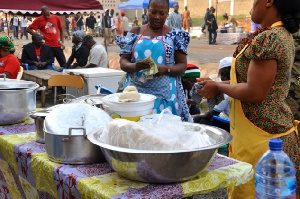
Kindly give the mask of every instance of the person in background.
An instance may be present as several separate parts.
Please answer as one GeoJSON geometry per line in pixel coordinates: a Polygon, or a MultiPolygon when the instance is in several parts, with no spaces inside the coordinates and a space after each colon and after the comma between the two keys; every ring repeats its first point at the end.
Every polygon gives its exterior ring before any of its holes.
{"type": "Polygon", "coordinates": [[[224,13],[223,16],[224,21],[223,21],[222,25],[226,27],[232,27],[234,30],[235,32],[235,30],[238,25],[238,23],[231,15],[229,18],[227,13],[224,13]]]}
{"type": "Polygon", "coordinates": [[[187,6],[185,6],[185,11],[183,13],[182,17],[183,25],[183,29],[189,32],[190,32],[190,19],[191,21],[190,15],[190,11],[189,11],[187,6]]]}
{"type": "MultiPolygon", "coordinates": [[[[295,46],[295,57],[294,62],[292,68],[290,80],[290,87],[288,95],[286,99],[286,101],[289,106],[290,107],[295,119],[298,120],[300,120],[300,29],[298,32],[293,34],[295,46]]],[[[300,131],[300,124],[298,127],[298,131],[300,131]]]]}
{"type": "Polygon", "coordinates": [[[116,29],[116,35],[123,35],[124,33],[124,22],[123,17],[120,16],[118,12],[117,11],[116,16],[114,20],[114,22],[116,29]]]}
{"type": "Polygon", "coordinates": [[[28,32],[32,35],[37,34],[37,30],[39,29],[41,31],[42,35],[42,39],[46,40],[45,41],[45,44],[49,46],[51,50],[52,54],[57,60],[60,66],[63,67],[66,62],[66,59],[63,50],[65,48],[64,43],[63,27],[62,23],[60,19],[57,15],[51,14],[49,8],[46,6],[42,6],[41,11],[42,11],[42,15],[34,20],[32,24],[27,28],[27,32],[28,32]]]}
{"type": "Polygon", "coordinates": [[[73,17],[72,16],[71,21],[72,32],[76,31],[76,24],[75,17],[73,17]]]}
{"type": "Polygon", "coordinates": [[[211,7],[210,10],[211,11],[208,16],[207,19],[207,29],[209,33],[209,42],[210,46],[212,44],[216,44],[217,32],[218,27],[217,24],[216,19],[214,14],[215,10],[215,8],[213,7],[211,7]]]}
{"type": "Polygon", "coordinates": [[[135,17],[133,22],[133,26],[139,26],[137,17],[135,17]]]}
{"type": "Polygon", "coordinates": [[[19,18],[15,15],[14,14],[12,23],[14,32],[14,38],[16,39],[20,39],[18,38],[19,26],[19,18]]]}
{"type": "Polygon", "coordinates": [[[69,28],[70,26],[69,15],[66,15],[65,18],[65,22],[66,28],[65,26],[67,34],[66,39],[70,39],[70,32],[69,28]]]}
{"type": "MultiPolygon", "coordinates": [[[[294,62],[295,48],[292,33],[299,31],[300,15],[300,0],[273,0],[269,1],[255,0],[253,4],[251,19],[262,27],[256,31],[253,38],[244,38],[235,50],[231,67],[231,78],[230,82],[217,82],[199,79],[199,83],[204,87],[198,90],[199,94],[207,98],[213,98],[217,93],[221,92],[230,96],[229,102],[230,106],[230,132],[233,137],[229,147],[229,157],[252,164],[253,169],[261,156],[268,150],[269,139],[276,138],[280,138],[283,142],[283,150],[288,155],[295,165],[297,182],[296,187],[297,198],[300,196],[300,138],[295,131],[299,122],[294,120],[293,114],[286,102],[286,97],[289,93],[291,68],[294,62]]],[[[228,188],[228,195],[229,199],[236,198],[250,199],[255,198],[255,178],[247,183],[236,187],[228,188]]]]}
{"type": "Polygon", "coordinates": [[[28,21],[25,15],[24,14],[22,18],[20,18],[21,31],[21,35],[20,38],[22,39],[23,36],[25,36],[27,41],[28,39],[28,34],[26,30],[27,28],[27,23],[28,21]]]}
{"type": "Polygon", "coordinates": [[[207,40],[208,40],[207,27],[207,18],[210,12],[210,9],[208,8],[207,7],[206,12],[204,16],[204,22],[201,26],[201,30],[203,34],[204,32],[206,35],[207,40]]]}
{"type": "Polygon", "coordinates": [[[80,13],[77,13],[75,17],[76,27],[77,25],[77,30],[84,30],[84,26],[83,17],[80,13]]]}
{"type": "Polygon", "coordinates": [[[178,10],[179,10],[179,5],[177,4],[174,5],[174,10],[169,16],[167,20],[167,24],[165,24],[171,27],[176,28],[177,28],[181,30],[182,26],[182,19],[181,15],[178,10]]]}
{"type": "Polygon", "coordinates": [[[147,12],[147,9],[144,9],[144,12],[142,16],[142,25],[143,25],[147,24],[149,20],[147,12]]]}
{"type": "Polygon", "coordinates": [[[44,44],[41,35],[37,34],[33,34],[35,35],[32,35],[32,42],[27,44],[23,46],[22,57],[21,56],[22,63],[28,64],[28,70],[36,70],[47,69],[54,70],[51,64],[55,61],[54,60],[50,47],[48,45],[44,44]]]}
{"type": "Polygon", "coordinates": [[[105,14],[103,18],[103,23],[102,27],[104,27],[105,35],[105,42],[108,46],[111,42],[111,27],[112,29],[111,22],[111,17],[109,15],[109,9],[105,9],[105,14]]]}
{"type": "Polygon", "coordinates": [[[111,32],[112,36],[111,34],[112,39],[111,40],[111,44],[113,44],[115,40],[116,34],[116,27],[114,21],[115,23],[114,16],[114,9],[112,9],[110,10],[111,24],[111,32]]]}
{"type": "Polygon", "coordinates": [[[102,30],[102,21],[100,15],[97,17],[97,30],[96,30],[99,37],[103,37],[102,30]]]}
{"type": "MultiPolygon", "coordinates": [[[[215,105],[212,110],[210,110],[204,114],[202,115],[195,115],[194,118],[194,122],[197,123],[211,125],[211,121],[214,115],[219,116],[221,112],[225,113],[222,115],[227,118],[229,118],[229,99],[228,95],[224,94],[224,100],[223,100],[218,104],[215,105]]],[[[230,79],[230,74],[232,59],[232,57],[226,57],[221,60],[220,61],[219,66],[219,70],[218,75],[221,79],[221,81],[229,81],[230,79]]]]}
{"type": "Polygon", "coordinates": [[[90,51],[87,63],[83,68],[93,68],[98,67],[107,68],[108,66],[108,60],[107,53],[104,47],[100,44],[95,42],[95,41],[92,36],[88,35],[87,35],[83,38],[82,43],[82,44],[86,46],[90,51]]]}
{"type": "Polygon", "coordinates": [[[73,69],[78,67],[82,67],[86,66],[89,54],[89,49],[84,45],[82,45],[82,41],[85,36],[86,36],[84,31],[82,31],[78,30],[78,31],[73,32],[72,41],[73,44],[71,56],[69,58],[67,62],[64,66],[64,68],[69,69],[73,69]],[[77,62],[73,63],[75,59],[76,61],[77,62]]]}
{"type": "Polygon", "coordinates": [[[93,12],[91,12],[89,17],[87,18],[86,19],[86,32],[88,28],[90,33],[92,36],[95,36],[95,24],[97,23],[96,19],[93,14],[93,12]]]}
{"type": "Polygon", "coordinates": [[[133,27],[126,36],[117,36],[117,44],[121,47],[120,57],[121,55],[120,62],[121,69],[127,73],[126,79],[124,83],[124,87],[131,86],[135,86],[139,92],[156,95],[153,111],[154,114],[159,113],[164,109],[167,108],[171,109],[173,114],[180,116],[183,121],[190,121],[192,120],[190,116],[181,80],[181,75],[185,72],[187,65],[187,49],[190,39],[189,33],[181,30],[164,25],[169,13],[169,0],[150,0],[148,5],[149,15],[149,23],[140,27],[133,27]],[[152,77],[145,77],[144,70],[149,69],[151,65],[143,60],[150,55],[156,64],[159,72],[151,78],[152,77]],[[166,50],[166,45],[169,48],[166,50]]]}
{"type": "Polygon", "coordinates": [[[197,80],[195,79],[200,77],[200,71],[198,67],[196,65],[192,64],[187,64],[187,68],[181,79],[182,79],[183,89],[184,89],[187,101],[187,104],[189,108],[189,113],[192,115],[200,114],[200,110],[197,106],[197,104],[192,98],[191,100],[190,92],[192,88],[197,81],[197,80]]]}
{"type": "Polygon", "coordinates": [[[124,12],[121,12],[121,15],[123,19],[124,23],[124,31],[123,35],[126,36],[128,32],[129,26],[129,21],[127,17],[126,17],[124,12]]]}
{"type": "Polygon", "coordinates": [[[15,79],[16,79],[20,68],[20,64],[18,59],[17,58],[17,57],[10,53],[10,49],[14,48],[14,45],[9,37],[5,36],[1,36],[0,39],[0,74],[5,74],[6,76],[6,78],[15,79]]]}

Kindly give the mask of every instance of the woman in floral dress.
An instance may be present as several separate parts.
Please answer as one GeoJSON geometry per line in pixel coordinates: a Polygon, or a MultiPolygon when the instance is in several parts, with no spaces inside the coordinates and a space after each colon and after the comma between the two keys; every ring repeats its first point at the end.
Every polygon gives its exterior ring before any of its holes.
{"type": "MultiPolygon", "coordinates": [[[[300,188],[300,160],[299,156],[300,152],[300,140],[296,132],[299,121],[294,121],[292,113],[285,101],[289,88],[289,81],[291,69],[294,59],[295,49],[291,33],[298,31],[300,19],[300,0],[294,0],[286,1],[282,0],[254,0],[251,17],[254,22],[260,24],[262,28],[256,31],[253,39],[244,39],[237,48],[234,54],[234,58],[231,69],[231,82],[215,83],[217,82],[198,80],[205,86],[197,91],[204,97],[210,98],[214,97],[218,92],[222,92],[230,96],[230,133],[234,136],[229,148],[230,157],[252,164],[254,168],[259,159],[268,149],[268,143],[270,138],[280,138],[283,140],[284,150],[290,157],[297,169],[297,193],[299,196],[300,188]]],[[[254,179],[244,185],[228,189],[228,194],[229,198],[255,198],[254,179]]]]}

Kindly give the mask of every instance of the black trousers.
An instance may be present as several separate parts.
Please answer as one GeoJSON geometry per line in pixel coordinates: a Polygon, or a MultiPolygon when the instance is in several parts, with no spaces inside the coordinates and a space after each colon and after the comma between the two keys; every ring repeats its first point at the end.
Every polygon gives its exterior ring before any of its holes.
{"type": "Polygon", "coordinates": [[[64,64],[66,64],[66,60],[63,50],[59,47],[51,47],[51,50],[53,55],[57,60],[61,68],[62,66],[63,68],[64,64]]]}
{"type": "Polygon", "coordinates": [[[217,31],[215,30],[209,30],[209,44],[213,44],[216,43],[217,33],[217,31]]]}

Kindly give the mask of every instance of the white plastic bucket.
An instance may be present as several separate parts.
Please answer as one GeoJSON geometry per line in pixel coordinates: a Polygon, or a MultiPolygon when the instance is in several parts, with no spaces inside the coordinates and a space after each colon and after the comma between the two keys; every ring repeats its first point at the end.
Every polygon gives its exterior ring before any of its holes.
{"type": "Polygon", "coordinates": [[[117,118],[121,118],[133,121],[139,121],[142,116],[147,115],[152,113],[153,108],[156,97],[153,95],[140,93],[141,97],[139,101],[135,102],[119,102],[118,100],[120,93],[116,93],[114,94],[108,95],[103,98],[103,107],[106,112],[114,119],[117,118]]]}

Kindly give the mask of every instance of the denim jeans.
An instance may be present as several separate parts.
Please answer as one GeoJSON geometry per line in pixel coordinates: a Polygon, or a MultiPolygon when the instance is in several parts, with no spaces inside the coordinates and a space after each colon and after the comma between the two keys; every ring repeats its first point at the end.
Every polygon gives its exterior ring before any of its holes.
{"type": "MultiPolygon", "coordinates": [[[[40,70],[37,66],[33,65],[29,65],[31,66],[28,66],[28,70],[40,70]]],[[[46,64],[45,69],[54,70],[52,67],[52,65],[47,65],[46,64]]]]}
{"type": "Polygon", "coordinates": [[[14,38],[18,38],[18,34],[19,26],[13,26],[14,34],[14,38]]]}
{"type": "Polygon", "coordinates": [[[27,27],[21,27],[22,32],[21,33],[21,39],[22,37],[22,36],[26,36],[26,39],[28,39],[28,34],[26,30],[27,27]]]}

